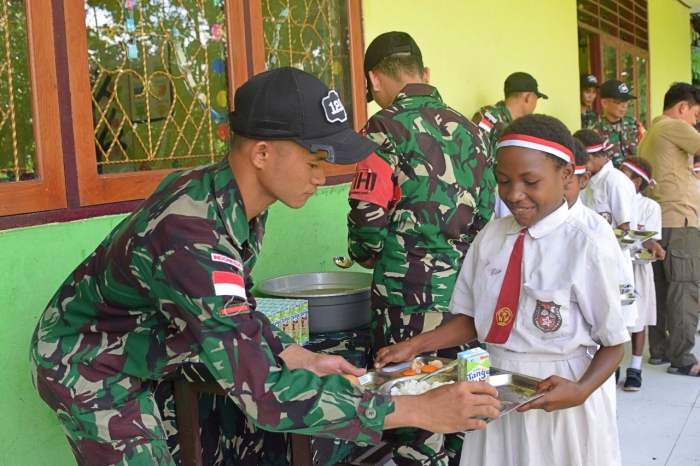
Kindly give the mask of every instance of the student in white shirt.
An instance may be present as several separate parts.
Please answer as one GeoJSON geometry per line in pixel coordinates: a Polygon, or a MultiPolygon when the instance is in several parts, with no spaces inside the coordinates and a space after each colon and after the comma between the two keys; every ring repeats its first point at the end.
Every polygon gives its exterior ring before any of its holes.
{"type": "MultiPolygon", "coordinates": [[[[591,173],[591,177],[586,187],[581,193],[581,199],[585,205],[602,216],[612,227],[625,231],[636,228],[636,214],[637,210],[634,185],[625,175],[614,167],[607,154],[607,144],[598,133],[592,130],[580,130],[574,133],[574,138],[580,140],[586,147],[589,154],[589,161],[586,169],[591,173]]],[[[637,305],[633,303],[622,308],[623,317],[628,327],[633,327],[637,319],[637,305]]],[[[625,258],[625,274],[632,278],[630,285],[635,286],[632,262],[629,250],[624,250],[623,254],[625,258]]]]}
{"type": "Polygon", "coordinates": [[[609,242],[572,216],[564,199],[564,188],[574,175],[573,140],[565,126],[557,119],[543,115],[530,115],[516,120],[505,130],[498,145],[496,172],[500,196],[513,215],[491,222],[477,235],[463,263],[450,306],[455,318],[438,329],[380,350],[374,366],[379,367],[391,362],[406,361],[423,352],[477,339],[487,344],[492,366],[544,379],[537,390],[546,394],[520,408],[521,413],[512,413],[492,423],[485,430],[466,433],[460,465],[536,466],[549,465],[586,466],[621,465],[615,409],[613,373],[624,353],[623,345],[629,337],[621,315],[615,250],[609,242]]]}
{"type": "MultiPolygon", "coordinates": [[[[627,370],[624,391],[638,391],[642,387],[641,367],[645,338],[645,327],[657,324],[656,295],[652,265],[648,264],[634,264],[635,288],[641,297],[637,300],[638,316],[634,326],[628,329],[632,335],[632,358],[630,366],[627,370]]],[[[652,178],[652,168],[649,162],[638,157],[626,157],[620,167],[620,171],[632,181],[635,187],[637,204],[637,224],[634,229],[656,231],[655,236],[641,244],[641,248],[635,249],[647,249],[651,252],[654,259],[664,260],[666,254],[664,250],[655,240],[661,240],[662,221],[661,208],[659,204],[650,198],[644,196],[640,193],[649,186],[652,178]]]]}

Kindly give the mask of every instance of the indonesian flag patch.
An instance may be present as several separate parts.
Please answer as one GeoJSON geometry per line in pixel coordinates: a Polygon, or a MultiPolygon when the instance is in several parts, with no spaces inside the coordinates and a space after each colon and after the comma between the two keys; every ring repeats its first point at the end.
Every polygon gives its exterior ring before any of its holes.
{"type": "Polygon", "coordinates": [[[483,117],[481,121],[480,121],[478,126],[484,130],[488,133],[490,133],[493,128],[493,124],[487,119],[483,117]]]}
{"type": "Polygon", "coordinates": [[[212,274],[212,279],[216,296],[229,296],[238,297],[244,300],[246,299],[246,294],[243,276],[232,272],[218,271],[214,271],[212,274]]]}

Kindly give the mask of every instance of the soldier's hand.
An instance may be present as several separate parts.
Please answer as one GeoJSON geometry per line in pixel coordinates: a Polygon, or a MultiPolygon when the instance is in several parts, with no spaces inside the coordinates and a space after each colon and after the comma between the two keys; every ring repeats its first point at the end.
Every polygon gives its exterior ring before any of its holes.
{"type": "Polygon", "coordinates": [[[304,368],[309,370],[320,376],[323,376],[331,374],[350,374],[358,377],[363,375],[367,371],[364,369],[359,369],[340,356],[336,356],[320,354],[315,354],[315,356],[312,360],[309,365],[304,367],[304,368]]]}
{"type": "Polygon", "coordinates": [[[438,433],[450,433],[468,430],[484,429],[487,422],[477,417],[488,417],[494,419],[499,417],[500,402],[496,399],[497,389],[486,382],[468,382],[460,381],[453,384],[442,386],[415,397],[417,403],[412,403],[416,413],[422,417],[416,427],[438,433]]]}
{"type": "Polygon", "coordinates": [[[413,346],[410,339],[399,343],[388,346],[380,349],[374,362],[374,368],[379,369],[392,362],[400,362],[411,361],[416,358],[417,352],[413,346]]]}

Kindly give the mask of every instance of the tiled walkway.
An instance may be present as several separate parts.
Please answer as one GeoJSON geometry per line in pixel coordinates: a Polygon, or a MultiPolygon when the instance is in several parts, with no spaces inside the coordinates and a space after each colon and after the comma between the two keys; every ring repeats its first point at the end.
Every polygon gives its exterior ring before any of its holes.
{"type": "MultiPolygon", "coordinates": [[[[618,386],[618,422],[623,466],[651,465],[666,466],[700,466],[700,377],[694,378],[669,374],[665,371],[669,365],[653,366],[646,363],[650,354],[645,352],[642,369],[643,387],[639,392],[625,392],[618,386]]],[[[630,359],[630,348],[628,344],[625,360],[622,365],[622,379],[630,359]]],[[[700,359],[700,335],[696,335],[695,355],[700,359]]]]}

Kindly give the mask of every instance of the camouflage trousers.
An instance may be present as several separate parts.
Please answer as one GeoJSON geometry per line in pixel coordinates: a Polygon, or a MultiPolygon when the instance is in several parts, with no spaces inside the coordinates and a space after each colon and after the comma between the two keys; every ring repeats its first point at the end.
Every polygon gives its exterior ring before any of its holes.
{"type": "MultiPolygon", "coordinates": [[[[55,411],[79,466],[108,465],[131,466],[175,466],[167,444],[165,431],[155,402],[149,384],[143,384],[123,397],[110,393],[101,399],[89,398],[88,390],[81,390],[81,386],[87,387],[89,381],[79,379],[72,390],[35,374],[35,385],[42,399],[55,411]],[[101,409],[90,409],[97,406],[101,409]]],[[[122,390],[121,396],[127,390],[122,390]]]]}
{"type": "MultiPolygon", "coordinates": [[[[459,465],[463,440],[462,434],[443,435],[413,428],[402,428],[385,431],[382,439],[393,445],[393,459],[397,466],[434,466],[459,465]]],[[[436,328],[452,319],[453,315],[449,313],[431,312],[416,314],[404,314],[399,306],[380,309],[374,309],[371,324],[371,341],[372,359],[376,357],[378,351],[383,347],[403,341],[436,328]]],[[[456,359],[457,353],[464,350],[467,346],[459,346],[440,350],[429,355],[456,359]]]]}

